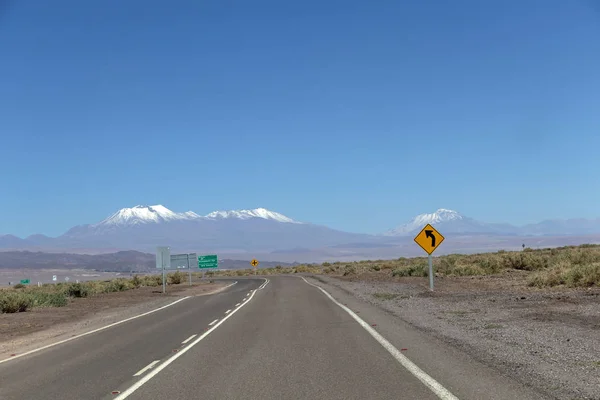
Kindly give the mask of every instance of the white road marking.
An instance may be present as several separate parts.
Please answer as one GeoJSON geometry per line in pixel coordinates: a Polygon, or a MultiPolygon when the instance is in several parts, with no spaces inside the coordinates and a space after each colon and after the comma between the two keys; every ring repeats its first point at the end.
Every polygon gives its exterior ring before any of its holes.
{"type": "Polygon", "coordinates": [[[235,305],[236,307],[240,305],[240,303],[238,303],[235,305]]]}
{"type": "Polygon", "coordinates": [[[246,297],[250,295],[252,293],[249,292],[246,296],[246,297]]]}
{"type": "Polygon", "coordinates": [[[263,288],[271,281],[269,280],[264,278],[262,278],[266,280],[265,281],[258,289],[259,290],[265,289],[263,288]]]}
{"type": "Polygon", "coordinates": [[[157,361],[154,361],[139,371],[135,374],[132,376],[137,376],[141,375],[158,363],[161,361],[159,360],[155,360],[157,361]]]}
{"type": "MultiPolygon", "coordinates": [[[[210,329],[200,336],[189,345],[184,348],[180,351],[176,353],[164,362],[143,377],[133,385],[123,392],[118,396],[113,399],[116,400],[124,400],[132,394],[143,385],[155,376],[178,358],[180,357],[205,338],[218,327],[242,308],[247,303],[244,303],[241,307],[237,308],[231,313],[210,329]]],[[[253,291],[250,299],[253,297],[256,291],[253,291]]]]}
{"type": "Polygon", "coordinates": [[[31,350],[3,360],[0,360],[0,364],[6,362],[11,361],[30,354],[55,346],[61,344],[68,342],[72,340],[98,332],[115,326],[150,314],[174,305],[191,297],[192,296],[187,296],[166,305],[150,311],[104,326],[63,340],[44,346],[31,350]]]}
{"type": "Polygon", "coordinates": [[[374,338],[403,366],[442,400],[460,400],[439,383],[427,374],[411,361],[374,329],[351,310],[347,307],[340,303],[324,289],[317,285],[309,282],[303,277],[301,277],[306,283],[321,290],[328,298],[345,311],[374,338]]]}
{"type": "Polygon", "coordinates": [[[227,314],[231,312],[231,309],[230,309],[226,311],[225,314],[227,314]]]}
{"type": "Polygon", "coordinates": [[[181,343],[184,344],[185,344],[191,340],[196,336],[198,335],[196,334],[194,334],[192,335],[188,338],[181,343]]]}
{"type": "Polygon", "coordinates": [[[217,321],[218,323],[218,319],[216,319],[210,323],[209,326],[211,326],[215,324],[217,321]]]}

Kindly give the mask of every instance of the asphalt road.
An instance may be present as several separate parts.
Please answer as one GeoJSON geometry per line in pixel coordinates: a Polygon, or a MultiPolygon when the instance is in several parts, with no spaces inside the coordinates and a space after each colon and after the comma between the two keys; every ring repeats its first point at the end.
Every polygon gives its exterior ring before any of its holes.
{"type": "Polygon", "coordinates": [[[539,400],[545,398],[511,381],[496,370],[478,363],[406,326],[401,326],[388,315],[345,294],[327,289],[339,303],[298,277],[282,276],[265,279],[238,279],[238,283],[218,294],[191,298],[163,310],[90,335],[0,365],[0,399],[53,399],[181,400],[186,399],[361,399],[458,399],[539,400]]]}

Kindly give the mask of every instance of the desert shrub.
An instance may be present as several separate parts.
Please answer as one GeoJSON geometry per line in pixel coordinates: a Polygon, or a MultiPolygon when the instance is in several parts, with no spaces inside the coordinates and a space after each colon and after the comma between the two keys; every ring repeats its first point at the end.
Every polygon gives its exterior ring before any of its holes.
{"type": "Polygon", "coordinates": [[[82,284],[86,287],[88,294],[88,295],[92,295],[105,292],[107,283],[103,281],[89,281],[82,284]]]}
{"type": "Polygon", "coordinates": [[[349,264],[344,267],[344,271],[343,276],[355,275],[357,274],[357,270],[356,267],[349,264]]]}
{"type": "Polygon", "coordinates": [[[453,269],[450,275],[459,276],[464,276],[483,275],[487,273],[480,265],[476,264],[457,264],[453,269]]]}
{"type": "Polygon", "coordinates": [[[80,298],[87,297],[89,294],[89,290],[87,286],[83,285],[80,283],[72,283],[65,287],[65,292],[64,292],[67,296],[72,297],[80,298]]]}
{"type": "Polygon", "coordinates": [[[13,288],[16,289],[22,289],[26,287],[25,285],[21,283],[18,283],[14,285],[13,288]]]}
{"type": "Polygon", "coordinates": [[[33,299],[31,295],[26,293],[20,292],[16,292],[2,291],[0,294],[0,311],[3,313],[11,313],[24,312],[33,306],[33,299]]]}
{"type": "Polygon", "coordinates": [[[411,265],[394,269],[392,272],[392,276],[406,277],[410,276],[427,277],[428,275],[428,265],[418,264],[414,264],[416,265],[411,265]]]}
{"type": "Polygon", "coordinates": [[[306,273],[310,272],[310,271],[309,267],[305,266],[306,265],[303,265],[296,267],[296,272],[299,273],[306,273]]]}
{"type": "Polygon", "coordinates": [[[168,275],[168,283],[171,284],[179,284],[181,283],[183,279],[183,274],[179,271],[177,271],[173,273],[168,275]]]}
{"type": "Polygon", "coordinates": [[[541,254],[532,252],[525,253],[521,252],[522,253],[512,253],[506,254],[503,258],[503,265],[508,268],[520,270],[534,271],[546,268],[550,265],[549,261],[550,259],[548,255],[541,254]]]}
{"type": "Polygon", "coordinates": [[[137,274],[133,276],[131,280],[131,284],[136,288],[138,288],[142,286],[143,282],[142,278],[138,275],[137,274]]]}
{"type": "Polygon", "coordinates": [[[41,292],[32,294],[33,302],[32,307],[62,307],[68,305],[68,296],[63,292],[41,292]]]}
{"type": "Polygon", "coordinates": [[[374,271],[380,271],[381,269],[380,265],[376,265],[378,264],[374,265],[370,268],[374,271]]]}
{"type": "Polygon", "coordinates": [[[587,287],[595,285],[600,287],[600,262],[583,265],[576,264],[572,264],[566,260],[562,260],[546,270],[539,271],[529,276],[527,282],[529,286],[541,287],[549,287],[561,285],[565,285],[571,287],[587,287]]]}
{"type": "Polygon", "coordinates": [[[129,280],[124,278],[119,278],[108,282],[106,286],[105,287],[105,292],[109,293],[114,292],[119,292],[128,290],[132,288],[133,287],[129,280]]]}
{"type": "Polygon", "coordinates": [[[575,265],[563,274],[566,285],[572,287],[587,287],[591,286],[596,285],[600,286],[600,263],[593,263],[595,264],[581,265],[575,265]]]}
{"type": "Polygon", "coordinates": [[[323,268],[324,267],[328,267],[331,266],[331,263],[327,262],[326,262],[322,263],[323,268]]]}

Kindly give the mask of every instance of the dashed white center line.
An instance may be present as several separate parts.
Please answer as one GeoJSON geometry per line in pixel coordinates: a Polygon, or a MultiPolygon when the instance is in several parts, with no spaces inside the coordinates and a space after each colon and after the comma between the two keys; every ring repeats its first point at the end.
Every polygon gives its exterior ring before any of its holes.
{"type": "Polygon", "coordinates": [[[240,303],[238,303],[235,305],[236,307],[240,305],[240,303]]]}
{"type": "Polygon", "coordinates": [[[251,293],[250,292],[245,296],[249,296],[251,293]]]}
{"type": "Polygon", "coordinates": [[[232,311],[231,310],[231,309],[228,310],[224,313],[227,314],[232,311]]]}
{"type": "Polygon", "coordinates": [[[196,334],[194,334],[192,335],[188,338],[181,343],[184,344],[185,344],[191,340],[196,336],[198,335],[196,334]]]}
{"type": "Polygon", "coordinates": [[[132,376],[137,376],[141,375],[158,363],[160,362],[160,360],[156,360],[154,361],[139,371],[135,374],[132,376]]]}
{"type": "Polygon", "coordinates": [[[218,319],[216,319],[210,323],[209,326],[211,326],[215,324],[217,321],[218,323],[218,319]]]}

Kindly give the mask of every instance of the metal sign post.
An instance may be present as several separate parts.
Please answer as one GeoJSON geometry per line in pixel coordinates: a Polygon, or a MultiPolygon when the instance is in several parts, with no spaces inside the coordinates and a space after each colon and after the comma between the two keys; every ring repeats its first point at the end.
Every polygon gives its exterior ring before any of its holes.
{"type": "Polygon", "coordinates": [[[432,260],[432,256],[430,253],[428,256],[429,278],[430,288],[431,292],[432,291],[434,290],[433,275],[432,260]]]}
{"type": "Polygon", "coordinates": [[[187,260],[187,265],[189,277],[189,284],[191,287],[192,283],[192,278],[190,265],[189,258],[189,254],[187,260]]]}
{"type": "Polygon", "coordinates": [[[163,293],[166,293],[166,269],[170,267],[170,247],[157,247],[156,260],[156,268],[162,269],[162,279],[163,293]]]}

